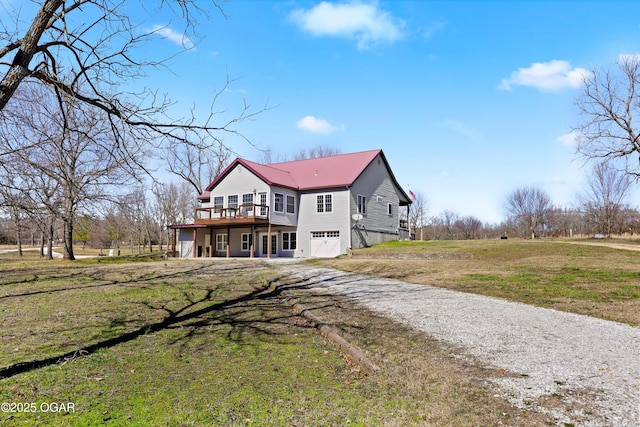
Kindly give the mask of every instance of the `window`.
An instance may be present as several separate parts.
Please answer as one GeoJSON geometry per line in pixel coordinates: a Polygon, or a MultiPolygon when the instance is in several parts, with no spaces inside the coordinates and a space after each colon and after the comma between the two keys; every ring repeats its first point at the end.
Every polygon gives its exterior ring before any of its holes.
{"type": "Polygon", "coordinates": [[[222,196],[216,196],[213,198],[213,202],[214,212],[216,213],[220,213],[221,209],[223,208],[224,202],[224,197],[222,196]]]}
{"type": "Polygon", "coordinates": [[[323,195],[317,195],[317,213],[328,213],[332,212],[332,195],[330,194],[325,194],[323,195]]]}
{"type": "Polygon", "coordinates": [[[286,212],[289,214],[295,214],[295,197],[290,195],[287,195],[286,198],[287,203],[286,208],[286,212]]]}
{"type": "Polygon", "coordinates": [[[323,238],[339,238],[340,236],[340,232],[338,231],[327,231],[325,232],[311,232],[311,237],[316,239],[323,238]]]}
{"type": "Polygon", "coordinates": [[[267,193],[263,192],[259,194],[259,203],[262,207],[260,209],[260,215],[262,216],[266,216],[267,214],[267,193]]]}
{"type": "Polygon", "coordinates": [[[250,233],[242,233],[241,236],[241,251],[246,252],[250,251],[250,250],[252,243],[252,234],[250,233]]]}
{"type": "Polygon", "coordinates": [[[253,201],[254,195],[250,193],[246,194],[243,194],[242,197],[243,211],[246,212],[252,212],[253,210],[253,201]]]}
{"type": "Polygon", "coordinates": [[[377,194],[376,199],[377,203],[382,203],[384,199],[382,196],[378,195],[377,194]]]}
{"type": "Polygon", "coordinates": [[[392,203],[388,203],[387,206],[388,215],[391,216],[393,216],[393,207],[392,203]]]}
{"type": "Polygon", "coordinates": [[[277,212],[284,212],[284,198],[283,194],[278,193],[274,193],[274,211],[277,212]]]}
{"type": "Polygon", "coordinates": [[[283,250],[288,250],[292,251],[296,249],[297,247],[297,233],[295,232],[284,232],[282,235],[283,246],[283,250]]]}
{"type": "Polygon", "coordinates": [[[359,214],[366,215],[366,197],[362,195],[357,195],[357,211],[359,214]]]}
{"type": "Polygon", "coordinates": [[[227,207],[230,208],[237,209],[238,207],[238,195],[229,195],[227,201],[227,207]]]}
{"type": "Polygon", "coordinates": [[[216,234],[216,250],[219,252],[224,252],[226,251],[227,243],[227,235],[225,234],[216,234]]]}

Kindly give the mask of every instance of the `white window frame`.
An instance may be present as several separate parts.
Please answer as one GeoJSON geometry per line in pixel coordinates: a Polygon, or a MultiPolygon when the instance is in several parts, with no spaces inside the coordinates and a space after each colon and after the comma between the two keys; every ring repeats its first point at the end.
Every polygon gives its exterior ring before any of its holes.
{"type": "Polygon", "coordinates": [[[216,251],[219,252],[226,252],[227,245],[228,243],[227,239],[227,235],[226,233],[224,234],[216,234],[216,251]]]}
{"type": "MultiPolygon", "coordinates": [[[[267,192],[261,192],[259,193],[258,194],[259,200],[259,204],[262,205],[267,206],[267,192]]],[[[262,216],[266,216],[267,214],[267,207],[261,207],[260,210],[260,215],[262,216]]]]}
{"type": "Polygon", "coordinates": [[[316,197],[316,213],[322,214],[331,213],[333,212],[333,193],[327,193],[325,194],[318,194],[316,197]]]}
{"type": "Polygon", "coordinates": [[[357,213],[362,214],[364,217],[366,214],[366,196],[359,194],[357,196],[357,213]]]}
{"type": "Polygon", "coordinates": [[[242,201],[243,209],[247,212],[252,212],[253,210],[254,198],[254,194],[252,193],[246,193],[242,194],[242,201]],[[250,206],[245,206],[248,205],[250,206]]]}
{"type": "Polygon", "coordinates": [[[227,208],[233,208],[237,209],[239,206],[239,199],[238,194],[232,194],[227,196],[227,208]],[[230,200],[233,198],[235,198],[235,206],[232,205],[232,201],[230,200]]]}
{"type": "Polygon", "coordinates": [[[252,237],[253,237],[252,233],[242,233],[241,236],[241,251],[244,252],[249,252],[251,248],[252,241],[252,237]]]}
{"type": "Polygon", "coordinates": [[[283,251],[295,251],[297,248],[297,232],[283,232],[282,235],[282,245],[283,251]]]}
{"type": "Polygon", "coordinates": [[[287,215],[288,214],[295,214],[296,206],[296,197],[288,194],[286,196],[286,202],[285,207],[287,215]]]}
{"type": "Polygon", "coordinates": [[[387,203],[387,212],[390,217],[393,217],[393,204],[391,203],[387,203]]]}
{"type": "Polygon", "coordinates": [[[284,194],[282,193],[274,193],[274,212],[283,213],[285,208],[285,201],[284,194]],[[281,199],[280,202],[280,206],[278,206],[278,197],[279,195],[281,199]],[[280,209],[277,208],[281,207],[280,208],[280,209]]]}

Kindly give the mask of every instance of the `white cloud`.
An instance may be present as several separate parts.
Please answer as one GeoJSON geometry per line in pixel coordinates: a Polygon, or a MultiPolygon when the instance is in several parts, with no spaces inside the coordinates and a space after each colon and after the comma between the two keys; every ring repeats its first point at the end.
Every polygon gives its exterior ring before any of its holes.
{"type": "Polygon", "coordinates": [[[562,135],[556,139],[556,140],[564,145],[571,147],[576,147],[578,143],[580,136],[581,135],[577,132],[570,132],[570,133],[562,135]]]}
{"type": "Polygon", "coordinates": [[[569,62],[560,60],[554,60],[544,63],[534,63],[528,68],[519,68],[518,71],[512,73],[510,77],[503,80],[498,88],[504,90],[511,90],[513,86],[526,86],[533,87],[541,91],[555,91],[567,88],[576,88],[580,86],[585,78],[589,73],[586,69],[580,68],[572,68],[569,62]]]}
{"type": "Polygon", "coordinates": [[[183,33],[179,33],[175,31],[168,27],[159,25],[155,25],[148,32],[152,34],[157,34],[164,38],[169,40],[179,46],[183,47],[188,50],[195,50],[195,45],[191,39],[183,33]]]}
{"type": "Polygon", "coordinates": [[[299,129],[308,131],[314,133],[331,133],[338,129],[325,120],[317,118],[313,116],[305,116],[296,123],[299,129]]]}
{"type": "Polygon", "coordinates": [[[404,36],[402,29],[405,21],[392,17],[388,12],[378,8],[376,3],[368,4],[354,1],[349,3],[335,4],[323,2],[308,10],[298,9],[290,13],[289,18],[302,29],[316,36],[325,36],[342,37],[356,40],[358,49],[367,49],[382,42],[395,42],[404,36]]]}
{"type": "Polygon", "coordinates": [[[433,23],[429,28],[428,28],[424,31],[423,32],[423,37],[425,40],[429,40],[434,34],[442,30],[446,27],[447,23],[446,21],[441,21],[433,23]]]}

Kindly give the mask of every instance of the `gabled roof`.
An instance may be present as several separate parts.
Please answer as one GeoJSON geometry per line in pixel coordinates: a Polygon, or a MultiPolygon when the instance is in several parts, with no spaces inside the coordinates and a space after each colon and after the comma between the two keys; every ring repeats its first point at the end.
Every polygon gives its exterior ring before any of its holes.
{"type": "Polygon", "coordinates": [[[396,181],[382,150],[378,149],[367,151],[293,161],[264,165],[238,158],[231,163],[206,189],[199,199],[208,199],[212,189],[222,180],[238,165],[243,166],[269,185],[275,185],[300,191],[350,187],[371,162],[379,155],[384,161],[395,184],[408,201],[409,199],[396,181]]]}

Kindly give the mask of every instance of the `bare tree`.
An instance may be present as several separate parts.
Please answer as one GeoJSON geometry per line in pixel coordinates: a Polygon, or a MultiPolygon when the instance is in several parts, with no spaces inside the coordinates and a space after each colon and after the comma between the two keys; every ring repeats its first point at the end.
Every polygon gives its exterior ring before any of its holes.
{"type": "Polygon", "coordinates": [[[536,232],[539,226],[543,224],[548,211],[552,208],[551,198],[542,190],[532,187],[524,187],[515,190],[507,196],[506,206],[506,210],[509,216],[527,230],[532,239],[536,239],[536,232]]]}
{"type": "Polygon", "coordinates": [[[308,149],[302,148],[299,151],[294,157],[294,160],[299,160],[315,158],[331,156],[341,154],[341,149],[319,144],[315,146],[308,149]]]}
{"type": "MultiPolygon", "coordinates": [[[[205,147],[223,145],[221,134],[234,134],[244,138],[234,126],[256,114],[246,103],[232,119],[223,119],[214,108],[217,96],[231,83],[228,79],[223,89],[213,96],[210,110],[201,119],[193,110],[190,116],[175,118],[171,111],[173,103],[166,95],[159,94],[156,89],[147,88],[137,92],[123,90],[137,79],[146,75],[147,70],[165,67],[169,58],[147,59],[144,45],[155,36],[154,31],[141,33],[139,25],[127,12],[124,0],[42,0],[25,33],[20,30],[18,11],[14,11],[15,31],[5,24],[0,29],[4,43],[0,48],[0,111],[6,116],[5,110],[18,88],[26,82],[36,82],[54,89],[59,93],[76,100],[77,109],[100,109],[112,124],[113,141],[129,137],[159,146],[169,144],[184,144],[205,147]]],[[[184,25],[185,34],[194,35],[198,18],[208,17],[211,7],[221,10],[216,0],[209,0],[208,4],[194,0],[153,0],[157,8],[141,0],[139,13],[169,8],[184,25]]],[[[25,147],[8,148],[0,152],[1,156],[25,147]]]]}
{"type": "Polygon", "coordinates": [[[596,227],[598,231],[604,233],[610,238],[618,217],[622,210],[624,201],[629,192],[631,185],[631,181],[630,177],[609,166],[606,162],[595,165],[592,172],[587,179],[587,187],[582,197],[583,210],[587,216],[588,221],[596,227]]]}
{"type": "Polygon", "coordinates": [[[480,237],[480,233],[482,228],[482,222],[477,218],[473,216],[466,216],[462,217],[455,221],[454,226],[462,235],[463,239],[476,239],[480,237]]]}
{"type": "Polygon", "coordinates": [[[415,198],[410,206],[409,214],[410,228],[415,232],[415,239],[424,240],[425,236],[424,232],[428,222],[428,202],[425,196],[422,193],[418,192],[414,194],[415,198]]]}
{"type": "MultiPolygon", "coordinates": [[[[26,216],[25,208],[25,197],[15,185],[13,181],[13,177],[8,173],[0,174],[0,182],[3,182],[0,186],[0,205],[9,215],[13,223],[15,234],[15,238],[19,256],[23,256],[22,244],[23,242],[22,236],[23,222],[26,216]]],[[[7,172],[6,164],[1,164],[0,172],[7,172]]]]}
{"type": "MultiPolygon", "coordinates": [[[[64,259],[73,260],[73,231],[74,221],[80,205],[112,196],[134,176],[144,157],[144,141],[127,137],[126,132],[120,133],[121,139],[113,140],[115,125],[103,110],[89,106],[78,108],[78,100],[63,93],[36,85],[26,85],[14,94],[14,98],[5,109],[5,120],[0,123],[0,145],[13,153],[5,157],[13,165],[21,165],[16,169],[26,175],[37,174],[47,176],[47,182],[56,182],[59,195],[40,199],[52,213],[58,214],[64,225],[64,259]]],[[[25,184],[24,191],[40,191],[40,188],[31,188],[25,184]]]]}
{"type": "Polygon", "coordinates": [[[173,144],[167,148],[167,163],[169,171],[182,179],[194,189],[198,195],[202,194],[205,189],[223,170],[230,163],[231,151],[226,146],[220,145],[213,147],[200,147],[191,145],[179,144],[173,144]]]}
{"type": "Polygon", "coordinates": [[[583,234],[585,231],[582,211],[576,208],[560,207],[553,207],[548,211],[546,220],[545,222],[556,236],[573,237],[574,234],[583,234]]]}
{"type": "Polygon", "coordinates": [[[580,155],[589,160],[604,161],[621,163],[623,170],[640,180],[640,130],[633,120],[640,112],[640,55],[621,55],[616,62],[614,69],[602,70],[595,69],[585,80],[582,92],[574,101],[583,117],[581,124],[576,127],[579,137],[577,150],[580,155]]]}
{"type": "Polygon", "coordinates": [[[171,248],[172,240],[172,234],[166,226],[170,224],[184,224],[191,220],[194,214],[195,196],[193,190],[188,183],[183,181],[178,185],[173,183],[162,185],[158,184],[153,188],[154,200],[154,207],[160,226],[160,230],[166,233],[166,239],[167,243],[171,248]]]}

